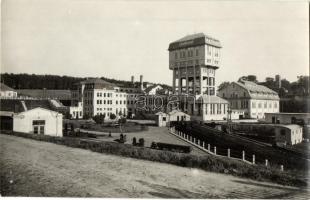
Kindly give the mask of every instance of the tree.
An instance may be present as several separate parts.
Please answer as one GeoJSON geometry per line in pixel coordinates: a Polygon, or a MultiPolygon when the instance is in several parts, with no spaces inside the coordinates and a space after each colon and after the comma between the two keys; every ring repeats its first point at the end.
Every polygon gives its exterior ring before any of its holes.
{"type": "Polygon", "coordinates": [[[113,120],[116,118],[116,115],[113,113],[110,114],[110,119],[113,120]]]}
{"type": "Polygon", "coordinates": [[[93,118],[94,121],[98,124],[103,124],[104,123],[105,115],[106,114],[101,114],[99,115],[95,115],[93,118]]]}
{"type": "Polygon", "coordinates": [[[229,85],[231,83],[226,81],[224,82],[223,82],[218,86],[218,90],[220,90],[225,87],[229,85]]]}

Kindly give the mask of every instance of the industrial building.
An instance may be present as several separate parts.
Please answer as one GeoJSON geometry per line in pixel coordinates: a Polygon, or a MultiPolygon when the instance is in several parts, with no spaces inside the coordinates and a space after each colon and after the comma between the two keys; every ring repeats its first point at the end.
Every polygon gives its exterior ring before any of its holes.
{"type": "Polygon", "coordinates": [[[85,117],[92,117],[96,115],[105,115],[106,118],[109,118],[112,113],[118,116],[127,116],[131,117],[135,112],[135,100],[137,96],[142,94],[141,90],[143,90],[143,76],[140,76],[140,82],[142,86],[139,88],[129,88],[121,87],[98,78],[94,79],[88,79],[84,81],[80,82],[76,84],[73,90],[71,90],[72,94],[72,101],[71,105],[70,110],[71,117],[79,119],[85,117]]]}
{"type": "Polygon", "coordinates": [[[244,114],[239,116],[242,118],[249,118],[262,119],[265,117],[265,113],[279,113],[279,98],[278,94],[274,91],[264,86],[257,84],[253,82],[242,80],[237,81],[239,82],[233,82],[219,89],[218,94],[221,97],[229,101],[230,109],[236,110],[240,110],[244,114]]]}
{"type": "Polygon", "coordinates": [[[222,47],[220,41],[203,33],[199,33],[186,36],[169,44],[169,69],[172,70],[173,76],[172,82],[174,94],[185,96],[187,96],[186,100],[181,103],[182,105],[180,109],[191,116],[194,120],[206,121],[211,120],[222,120],[227,118],[228,101],[216,96],[216,71],[220,66],[221,55],[220,50],[222,47]]]}

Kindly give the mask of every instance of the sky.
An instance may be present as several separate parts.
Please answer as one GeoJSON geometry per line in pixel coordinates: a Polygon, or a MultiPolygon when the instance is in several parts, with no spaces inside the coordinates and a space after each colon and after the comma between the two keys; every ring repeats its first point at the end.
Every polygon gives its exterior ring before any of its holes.
{"type": "Polygon", "coordinates": [[[138,82],[139,74],[143,75],[145,81],[168,84],[172,85],[172,73],[169,69],[168,62],[168,44],[189,34],[203,32],[221,41],[222,46],[221,53],[222,58],[220,67],[217,71],[216,78],[217,85],[224,81],[237,81],[240,76],[251,74],[256,75],[259,81],[263,81],[267,77],[273,77],[277,74],[290,81],[296,81],[298,75],[309,75],[309,6],[307,1],[175,1],[123,1],[88,0],[1,0],[1,73],[24,73],[64,75],[82,77],[106,77],[130,81],[132,74],[138,82]]]}

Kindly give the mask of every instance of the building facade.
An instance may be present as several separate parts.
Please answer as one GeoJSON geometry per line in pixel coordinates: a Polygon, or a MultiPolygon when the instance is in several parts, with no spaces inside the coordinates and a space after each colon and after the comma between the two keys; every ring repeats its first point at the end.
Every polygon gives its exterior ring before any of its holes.
{"type": "Polygon", "coordinates": [[[248,81],[240,80],[237,82],[233,82],[219,89],[218,94],[221,97],[229,101],[230,109],[236,110],[240,110],[244,114],[239,117],[241,118],[252,118],[261,119],[265,117],[264,113],[274,113],[279,112],[279,98],[278,94],[274,91],[264,86],[248,81]]]}
{"type": "Polygon", "coordinates": [[[169,44],[169,68],[173,73],[173,81],[172,83],[174,92],[180,94],[187,94],[200,95],[198,94],[216,95],[215,82],[215,74],[220,65],[220,51],[221,45],[219,40],[213,38],[202,33],[197,34],[189,35],[182,38],[169,44]]]}
{"type": "Polygon", "coordinates": [[[36,108],[19,113],[14,114],[13,117],[13,131],[20,132],[35,134],[49,135],[62,137],[63,136],[63,132],[62,131],[63,125],[62,121],[64,116],[60,113],[46,109],[38,107],[39,108],[36,108]]]}
{"type": "Polygon", "coordinates": [[[72,107],[70,107],[70,113],[72,118],[92,117],[96,115],[105,115],[106,118],[109,118],[113,114],[117,116],[132,116],[135,112],[135,98],[140,94],[139,89],[133,88],[121,88],[115,85],[100,79],[89,79],[76,84],[77,85],[72,91],[72,107]]]}
{"type": "Polygon", "coordinates": [[[222,47],[220,41],[202,33],[196,34],[188,35],[180,39],[169,44],[169,68],[173,73],[173,82],[172,82],[174,94],[178,95],[181,100],[181,104],[180,109],[184,112],[190,115],[193,120],[205,121],[214,120],[223,120],[227,118],[228,101],[216,96],[216,71],[220,66],[220,62],[221,58],[220,51],[222,47]]]}

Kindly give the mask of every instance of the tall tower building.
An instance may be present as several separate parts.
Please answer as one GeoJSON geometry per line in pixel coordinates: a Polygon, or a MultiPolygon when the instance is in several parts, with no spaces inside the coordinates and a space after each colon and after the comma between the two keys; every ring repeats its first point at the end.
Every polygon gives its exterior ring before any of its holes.
{"type": "Polygon", "coordinates": [[[221,45],[219,40],[213,38],[208,36],[203,33],[196,34],[188,35],[180,39],[169,44],[169,67],[173,72],[173,87],[174,93],[181,94],[188,94],[201,95],[203,94],[212,96],[216,95],[215,79],[216,69],[218,69],[220,65],[220,53],[221,45]]]}

